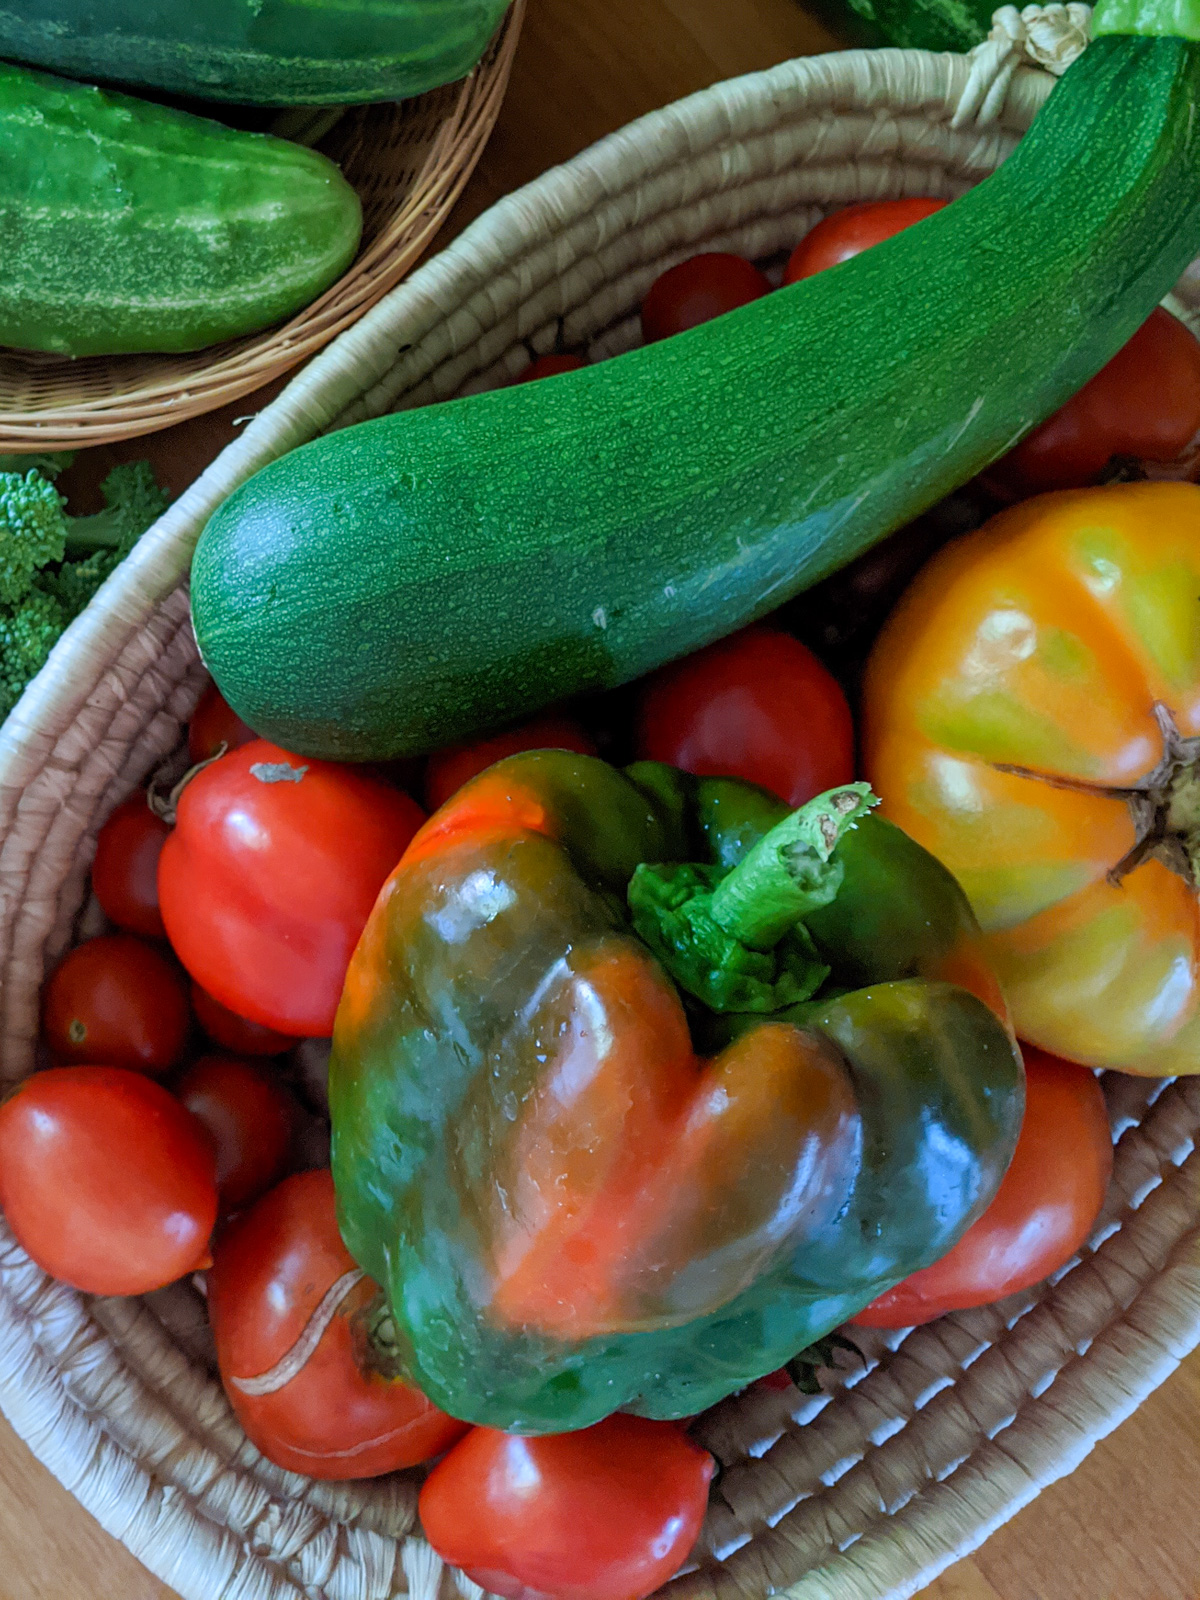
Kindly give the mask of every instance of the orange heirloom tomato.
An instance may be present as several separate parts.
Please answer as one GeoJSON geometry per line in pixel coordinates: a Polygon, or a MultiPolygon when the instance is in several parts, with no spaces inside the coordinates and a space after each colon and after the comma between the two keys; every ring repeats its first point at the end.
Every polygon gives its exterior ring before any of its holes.
{"type": "Polygon", "coordinates": [[[949,867],[969,896],[1022,1038],[1073,1061],[1154,1076],[1200,1072],[1200,918],[1195,880],[1200,848],[1200,486],[1173,482],[1128,484],[1045,495],[1012,508],[948,547],[926,566],[880,635],[863,685],[866,774],[883,798],[883,811],[949,867]]]}

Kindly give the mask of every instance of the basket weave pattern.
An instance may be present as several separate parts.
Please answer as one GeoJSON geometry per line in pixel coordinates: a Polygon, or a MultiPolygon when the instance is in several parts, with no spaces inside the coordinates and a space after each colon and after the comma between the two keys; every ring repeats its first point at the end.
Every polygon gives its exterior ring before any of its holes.
{"type": "Polygon", "coordinates": [[[480,65],[467,79],[407,101],[352,107],[319,146],[340,166],[363,203],[364,231],[359,253],[343,277],[285,324],[190,354],[69,358],[0,348],[0,452],[72,449],[142,435],[228,404],[294,368],[330,342],[394,287],[425,251],[464,188],[495,125],[506,90],[526,4],[517,0],[480,65]]]}
{"type": "MultiPolygon", "coordinates": [[[[8,1080],[32,1068],[40,980],[77,931],[95,833],[112,809],[173,746],[204,681],[187,620],[186,575],[193,543],[212,508],[259,466],[322,432],[363,418],[503,382],[560,339],[601,359],[637,341],[636,305],[658,271],[703,246],[769,259],[793,244],[829,207],[861,198],[954,194],[989,173],[1013,147],[1052,83],[1040,73],[1019,72],[994,126],[949,128],[970,70],[964,58],[884,50],[813,58],[720,86],[639,122],[501,203],[324,352],[166,514],[64,638],[0,736],[0,1027],[8,1080]]],[[[1109,1076],[1106,1086],[1119,1145],[1107,1210],[1088,1249],[1051,1284],[1002,1304],[950,1317],[904,1336],[861,1334],[867,1362],[830,1374],[822,1397],[759,1390],[722,1404],[699,1427],[725,1468],[692,1569],[667,1587],[674,1600],[734,1600],[786,1588],[796,1600],[902,1600],[976,1544],[1116,1426],[1200,1339],[1200,1078],[1164,1084],[1109,1076]]],[[[0,1227],[0,1405],[35,1451],[105,1525],[189,1600],[380,1600],[407,1592],[417,1600],[479,1599],[474,1585],[444,1568],[414,1530],[415,1478],[344,1486],[316,1485],[267,1464],[243,1438],[212,1375],[202,1309],[186,1288],[136,1301],[92,1301],[45,1279],[0,1227]]]]}

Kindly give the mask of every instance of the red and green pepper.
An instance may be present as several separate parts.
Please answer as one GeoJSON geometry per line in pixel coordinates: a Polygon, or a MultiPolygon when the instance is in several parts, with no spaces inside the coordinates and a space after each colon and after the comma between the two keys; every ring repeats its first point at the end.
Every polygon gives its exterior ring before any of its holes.
{"type": "Polygon", "coordinates": [[[782,1363],[910,1273],[942,1256],[990,1201],[1010,1160],[1022,1114],[1023,1071],[965,899],[947,872],[896,828],[872,817],[864,785],[844,785],[795,812],[737,779],[696,779],[651,762],[620,772],[591,757],[540,751],[503,761],[470,783],[421,830],[383,891],[351,964],[333,1039],[331,1094],[340,1225],[354,1256],[388,1296],[398,1364],[443,1410],[479,1423],[532,1434],[584,1427],[621,1408],[658,1418],[691,1415],[782,1363]]]}

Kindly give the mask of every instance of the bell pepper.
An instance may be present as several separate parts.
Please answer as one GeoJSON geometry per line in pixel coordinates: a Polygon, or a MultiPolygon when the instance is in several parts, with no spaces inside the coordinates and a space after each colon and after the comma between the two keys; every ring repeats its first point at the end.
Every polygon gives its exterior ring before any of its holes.
{"type": "Polygon", "coordinates": [[[782,1364],[912,1272],[942,1256],[990,1202],[1011,1159],[1023,1111],[1023,1068],[967,902],[950,874],[900,830],[873,815],[866,785],[845,785],[793,812],[763,791],[731,779],[697,779],[653,762],[620,771],[592,757],[540,750],[501,761],[463,788],[419,832],[382,892],[351,963],[335,1027],[329,1082],[339,1220],[348,1248],[386,1297],[366,1332],[436,1404],[458,1418],[522,1433],[561,1432],[590,1425],[618,1408],[657,1418],[688,1417],[782,1364]]]}

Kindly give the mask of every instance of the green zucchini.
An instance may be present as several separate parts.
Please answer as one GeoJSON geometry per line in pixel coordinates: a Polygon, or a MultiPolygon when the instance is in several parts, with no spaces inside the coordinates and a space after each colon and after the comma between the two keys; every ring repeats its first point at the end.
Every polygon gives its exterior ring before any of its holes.
{"type": "Polygon", "coordinates": [[[356,253],[362,222],[359,198],[329,159],[285,140],[231,130],[207,119],[0,63],[0,344],[69,355],[190,351],[269,325],[306,305],[343,272],[356,253]]]}
{"type": "Polygon", "coordinates": [[[463,77],[479,61],[510,0],[0,0],[0,56],[69,75],[145,86],[203,98],[267,105],[312,105],[402,99],[463,77]]]}
{"type": "Polygon", "coordinates": [[[1119,349],[1171,286],[1200,245],[1200,46],[1174,38],[1109,37],[1097,40],[1065,75],[1016,151],[993,176],[943,210],[846,263],[675,338],[569,375],[385,417],[319,439],[260,471],[217,511],[200,538],[193,569],[192,610],[201,651],[225,696],[252,727],[297,752],[353,760],[417,753],[509,720],[563,696],[623,683],[756,619],[842,565],[973,475],[1064,402],[1119,349]]]}

